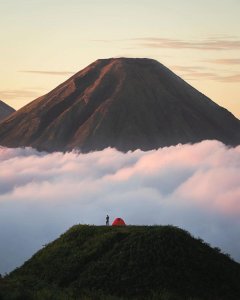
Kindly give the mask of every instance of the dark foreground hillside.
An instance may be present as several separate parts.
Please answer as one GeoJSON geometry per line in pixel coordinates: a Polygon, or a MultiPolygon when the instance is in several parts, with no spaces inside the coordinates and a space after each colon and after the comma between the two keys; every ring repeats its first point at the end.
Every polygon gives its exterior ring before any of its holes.
{"type": "Polygon", "coordinates": [[[240,299],[240,265],[199,239],[195,239],[187,232],[172,226],[150,226],[104,227],[81,225],[76,225],[56,240],[48,245],[38,252],[20,268],[16,270],[6,277],[0,280],[0,299],[97,299],[163,299],[222,300],[240,299]]]}

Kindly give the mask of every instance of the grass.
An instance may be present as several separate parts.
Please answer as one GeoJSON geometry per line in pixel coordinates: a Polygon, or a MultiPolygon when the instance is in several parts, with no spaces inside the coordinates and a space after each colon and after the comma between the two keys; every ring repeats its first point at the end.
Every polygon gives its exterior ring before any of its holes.
{"type": "Polygon", "coordinates": [[[193,238],[188,232],[172,226],[137,226],[115,227],[79,225],[75,225],[53,242],[47,245],[22,266],[0,280],[0,299],[95,299],[104,300],[137,299],[147,299],[178,300],[182,299],[193,300],[226,300],[240,300],[240,265],[224,254],[217,248],[212,248],[200,239],[193,238]]]}

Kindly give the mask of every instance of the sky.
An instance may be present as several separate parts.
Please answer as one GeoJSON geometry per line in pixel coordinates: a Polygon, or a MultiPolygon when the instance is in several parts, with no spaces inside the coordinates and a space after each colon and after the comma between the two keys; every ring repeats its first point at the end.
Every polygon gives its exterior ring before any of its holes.
{"type": "Polygon", "coordinates": [[[0,99],[17,109],[54,88],[72,75],[97,59],[101,58],[125,56],[130,57],[149,57],[157,60],[165,65],[193,86],[240,118],[240,6],[240,0],[167,0],[84,0],[0,0],[0,34],[1,40],[0,55],[1,59],[0,86],[0,99]]]}
{"type": "Polygon", "coordinates": [[[19,266],[45,245],[56,238],[72,226],[79,223],[86,224],[105,225],[105,215],[109,214],[111,223],[116,217],[121,217],[125,220],[126,224],[141,225],[171,224],[187,230],[194,236],[202,238],[212,246],[221,248],[222,252],[230,254],[236,261],[240,262],[240,241],[239,237],[240,227],[240,147],[230,148],[217,141],[204,141],[193,145],[178,145],[145,152],[138,150],[133,152],[123,153],[109,148],[102,151],[83,154],[76,151],[65,153],[56,152],[50,154],[37,151],[31,148],[18,148],[14,149],[0,148],[0,274],[8,272],[19,266]]]}

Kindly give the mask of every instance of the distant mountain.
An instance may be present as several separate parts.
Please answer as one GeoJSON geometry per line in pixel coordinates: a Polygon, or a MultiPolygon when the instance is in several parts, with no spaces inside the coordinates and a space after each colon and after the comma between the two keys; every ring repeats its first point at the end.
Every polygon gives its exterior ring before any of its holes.
{"type": "Polygon", "coordinates": [[[204,300],[240,300],[240,265],[216,248],[212,248],[201,240],[193,238],[189,233],[173,226],[136,226],[116,227],[76,225],[55,241],[47,245],[22,266],[0,281],[0,299],[40,299],[70,299],[107,300],[145,299],[204,300]]]}
{"type": "Polygon", "coordinates": [[[0,99],[0,122],[7,118],[10,115],[14,112],[15,112],[15,108],[14,110],[13,108],[2,101],[0,99]]]}
{"type": "Polygon", "coordinates": [[[240,121],[228,111],[215,103],[192,87],[160,63],[150,59],[113,58],[98,60],[66,81],[50,92],[27,105],[15,113],[0,126],[0,144],[10,147],[29,146],[48,151],[59,150],[70,150],[74,148],[79,148],[84,152],[95,150],[100,150],[106,147],[114,147],[122,151],[138,149],[147,150],[182,143],[192,143],[207,139],[215,139],[230,145],[236,145],[240,143],[240,121]]]}

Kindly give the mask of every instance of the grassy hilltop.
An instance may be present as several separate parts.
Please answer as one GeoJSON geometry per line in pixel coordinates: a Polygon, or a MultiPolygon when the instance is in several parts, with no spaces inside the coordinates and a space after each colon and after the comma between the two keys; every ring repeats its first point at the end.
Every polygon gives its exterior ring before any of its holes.
{"type": "Polygon", "coordinates": [[[45,299],[87,299],[153,299],[172,300],[176,299],[207,300],[240,300],[240,265],[227,256],[223,254],[217,248],[212,248],[201,240],[193,238],[188,232],[172,226],[138,226],[116,227],[77,225],[71,228],[57,239],[39,251],[21,267],[17,269],[4,278],[0,280],[0,299],[8,300],[15,299],[45,299]]]}

